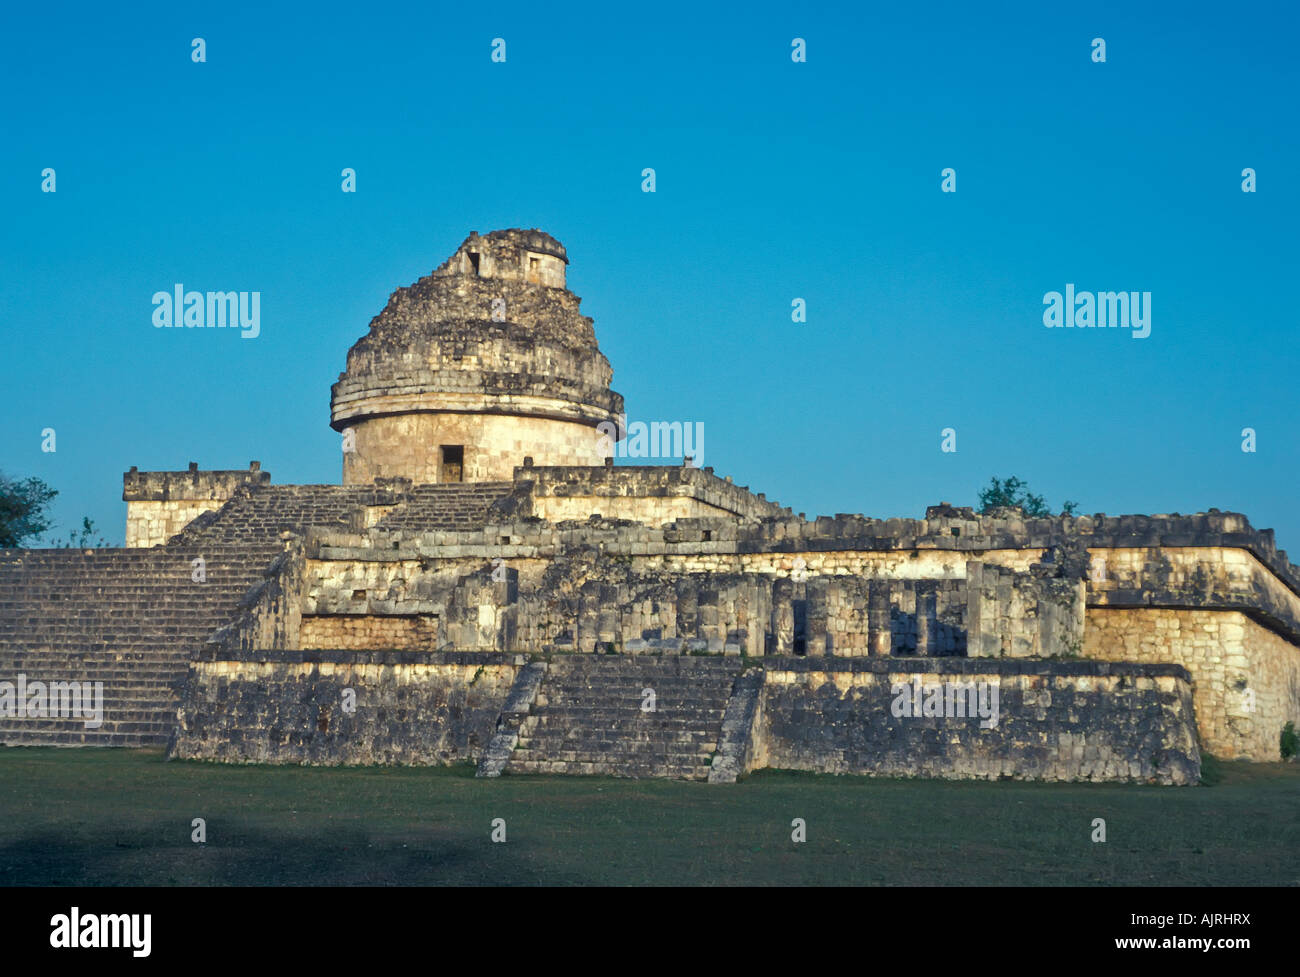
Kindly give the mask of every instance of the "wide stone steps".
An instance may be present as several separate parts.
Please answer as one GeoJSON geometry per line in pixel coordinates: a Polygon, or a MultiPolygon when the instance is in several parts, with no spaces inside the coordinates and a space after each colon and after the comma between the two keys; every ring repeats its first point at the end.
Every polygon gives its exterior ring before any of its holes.
{"type": "Polygon", "coordinates": [[[354,517],[367,506],[399,504],[405,496],[403,492],[372,486],[307,485],[289,486],[265,485],[240,492],[214,512],[200,516],[168,542],[168,547],[206,542],[244,543],[255,544],[272,542],[283,532],[303,533],[309,526],[346,531],[354,528],[354,517]]]}
{"type": "Polygon", "coordinates": [[[145,731],[125,730],[107,722],[97,730],[83,729],[79,723],[70,722],[63,725],[43,727],[35,725],[7,733],[0,746],[45,746],[134,748],[162,746],[166,744],[174,722],[156,724],[145,731]]]}
{"type": "Polygon", "coordinates": [[[509,494],[513,487],[512,482],[494,482],[490,483],[468,483],[415,486],[401,505],[377,524],[377,529],[415,533],[442,530],[467,530],[481,527],[487,522],[489,510],[494,503],[509,494]]]}
{"type": "Polygon", "coordinates": [[[584,716],[566,713],[555,715],[532,717],[520,726],[520,736],[526,738],[535,738],[544,734],[556,738],[569,740],[581,738],[585,742],[608,741],[647,742],[651,741],[704,742],[716,739],[711,730],[699,729],[700,716],[690,719],[678,718],[666,721],[650,718],[643,720],[627,720],[619,718],[602,718],[597,714],[584,716]]]}
{"type": "Polygon", "coordinates": [[[614,711],[593,707],[585,709],[575,709],[568,707],[554,709],[547,707],[538,708],[521,726],[521,733],[530,733],[541,726],[574,723],[579,728],[589,727],[611,730],[645,731],[656,730],[665,732],[697,729],[701,712],[726,708],[724,703],[692,707],[687,713],[677,709],[672,713],[658,711],[642,714],[638,710],[614,711]]]}
{"type": "Polygon", "coordinates": [[[0,680],[16,688],[20,674],[30,684],[59,682],[102,683],[102,726],[86,730],[83,717],[0,716],[0,745],[165,745],[175,724],[178,692],[187,677],[191,655],[217,629],[235,620],[241,599],[259,582],[281,549],[280,544],[234,547],[206,542],[200,545],[98,550],[16,550],[0,553],[0,680]],[[193,559],[203,557],[206,581],[193,581],[193,559]]]}
{"type": "Polygon", "coordinates": [[[671,757],[658,757],[652,762],[640,762],[624,757],[614,759],[570,761],[556,760],[539,760],[511,761],[508,768],[511,773],[598,775],[632,778],[652,778],[690,780],[707,779],[707,766],[694,758],[678,759],[671,757]],[[700,773],[702,764],[706,772],[703,778],[700,773]]]}
{"type": "Polygon", "coordinates": [[[388,510],[377,524],[382,529],[417,533],[438,530],[471,530],[485,525],[491,505],[511,492],[512,482],[404,486],[326,485],[286,486],[265,485],[242,491],[213,512],[203,514],[169,541],[168,547],[201,543],[268,543],[285,531],[303,534],[310,527],[348,532],[360,530],[367,520],[362,515],[373,506],[388,510]]]}
{"type": "Polygon", "coordinates": [[[518,741],[504,769],[512,773],[598,774],[625,777],[664,777],[703,781],[721,738],[721,722],[740,663],[735,659],[671,656],[572,655],[551,661],[528,716],[519,724],[518,741]],[[654,711],[643,711],[644,689],[654,690],[654,711]]]}

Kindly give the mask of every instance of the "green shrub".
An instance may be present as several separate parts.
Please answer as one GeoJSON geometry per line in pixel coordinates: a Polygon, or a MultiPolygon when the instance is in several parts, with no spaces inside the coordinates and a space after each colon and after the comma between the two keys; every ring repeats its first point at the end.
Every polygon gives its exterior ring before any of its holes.
{"type": "Polygon", "coordinates": [[[1280,737],[1280,750],[1282,759],[1286,760],[1295,757],[1300,746],[1300,737],[1297,733],[1294,722],[1289,722],[1283,727],[1280,737]]]}

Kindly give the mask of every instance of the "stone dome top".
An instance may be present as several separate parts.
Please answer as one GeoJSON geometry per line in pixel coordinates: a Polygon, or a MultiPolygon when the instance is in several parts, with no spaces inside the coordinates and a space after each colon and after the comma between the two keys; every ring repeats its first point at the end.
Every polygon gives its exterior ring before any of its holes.
{"type": "MultiPolygon", "coordinates": [[[[457,254],[476,245],[486,250],[499,252],[527,250],[556,257],[568,264],[566,251],[563,245],[550,234],[538,229],[513,229],[494,230],[483,236],[473,231],[458,250],[457,254]]],[[[440,267],[446,267],[452,259],[440,267]]]]}
{"type": "Polygon", "coordinates": [[[428,275],[395,292],[348,354],[346,369],[332,389],[332,426],[339,431],[363,418],[420,411],[513,414],[569,420],[591,425],[614,420],[623,412],[623,397],[609,389],[613,371],[597,345],[592,318],[579,314],[580,299],[564,285],[568,256],[560,241],[540,230],[509,229],[470,235],[451,256],[428,275]]]}

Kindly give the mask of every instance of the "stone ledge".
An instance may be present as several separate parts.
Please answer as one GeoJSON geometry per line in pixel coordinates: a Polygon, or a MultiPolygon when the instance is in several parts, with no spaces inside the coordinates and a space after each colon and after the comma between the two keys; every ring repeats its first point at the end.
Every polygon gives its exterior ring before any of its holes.
{"type": "Polygon", "coordinates": [[[1164,663],[1112,662],[1093,660],[980,658],[967,659],[946,657],[903,656],[838,658],[834,656],[786,657],[768,656],[754,662],[767,671],[822,673],[845,672],[886,674],[919,673],[965,675],[1008,675],[1174,677],[1191,683],[1191,673],[1181,665],[1164,663]]]}
{"type": "Polygon", "coordinates": [[[398,665],[495,665],[514,666],[520,663],[521,656],[512,653],[490,652],[449,652],[345,650],[229,650],[210,646],[197,653],[192,660],[196,662],[225,662],[281,664],[360,664],[393,666],[398,665]]]}

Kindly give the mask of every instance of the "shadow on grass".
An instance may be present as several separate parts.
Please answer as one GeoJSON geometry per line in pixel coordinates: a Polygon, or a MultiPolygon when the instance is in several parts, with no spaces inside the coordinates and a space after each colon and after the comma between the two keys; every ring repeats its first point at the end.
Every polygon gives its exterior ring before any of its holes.
{"type": "Polygon", "coordinates": [[[155,832],[141,831],[73,835],[50,831],[29,835],[0,846],[0,885],[186,885],[285,886],[308,885],[426,885],[577,884],[591,880],[544,867],[519,844],[492,844],[485,835],[481,842],[460,838],[413,838],[406,843],[377,843],[367,832],[355,829],[329,830],[312,839],[234,827],[219,843],[175,843],[175,829],[170,825],[155,832]]]}

